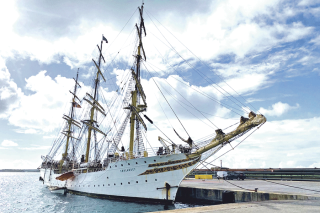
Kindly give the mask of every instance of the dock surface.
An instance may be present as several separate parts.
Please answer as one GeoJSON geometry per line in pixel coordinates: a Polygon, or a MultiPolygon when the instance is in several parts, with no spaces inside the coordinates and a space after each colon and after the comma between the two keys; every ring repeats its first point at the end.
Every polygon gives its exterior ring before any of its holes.
{"type": "Polygon", "coordinates": [[[163,213],[209,213],[214,212],[235,213],[255,213],[259,212],[263,213],[280,212],[290,213],[313,212],[320,212],[320,200],[290,200],[282,201],[276,200],[278,201],[270,201],[256,202],[242,203],[222,204],[218,205],[206,206],[190,208],[161,211],[163,213]]]}

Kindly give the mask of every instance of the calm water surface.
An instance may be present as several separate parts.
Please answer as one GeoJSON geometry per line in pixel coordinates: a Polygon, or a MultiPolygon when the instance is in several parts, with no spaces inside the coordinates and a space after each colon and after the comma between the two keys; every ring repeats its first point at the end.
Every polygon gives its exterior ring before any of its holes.
{"type": "Polygon", "coordinates": [[[0,212],[57,212],[126,212],[130,213],[143,212],[158,211],[170,209],[185,208],[196,205],[181,204],[177,203],[173,205],[166,206],[157,204],[148,204],[129,202],[123,202],[111,200],[93,198],[82,196],[67,194],[66,196],[52,193],[39,181],[39,173],[24,173],[20,172],[14,173],[0,172],[0,212]]]}

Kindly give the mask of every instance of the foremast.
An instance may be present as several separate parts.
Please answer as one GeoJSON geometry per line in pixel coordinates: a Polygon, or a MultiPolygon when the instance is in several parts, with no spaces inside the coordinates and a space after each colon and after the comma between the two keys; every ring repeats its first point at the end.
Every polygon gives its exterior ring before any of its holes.
{"type": "Polygon", "coordinates": [[[65,115],[63,117],[67,122],[68,125],[67,130],[68,131],[63,131],[62,134],[63,134],[67,137],[65,149],[64,153],[62,154],[62,158],[60,161],[60,171],[62,170],[62,166],[67,157],[70,139],[71,138],[78,140],[73,136],[72,125],[73,125],[79,128],[81,128],[80,124],[78,121],[74,120],[74,108],[81,108],[81,106],[74,100],[77,99],[80,103],[80,99],[79,99],[76,94],[78,86],[79,87],[81,87],[79,83],[78,82],[78,78],[79,70],[78,68],[77,76],[75,80],[75,84],[73,92],[69,91],[73,96],[71,104],[71,111],[69,116],[65,115]]]}
{"type": "MultiPolygon", "coordinates": [[[[97,45],[100,54],[99,55],[98,64],[96,63],[94,59],[92,59],[97,69],[96,75],[94,83],[94,93],[95,94],[91,95],[87,92],[86,97],[88,97],[83,99],[91,105],[90,114],[90,118],[89,120],[85,120],[81,121],[88,127],[88,134],[86,150],[85,158],[85,162],[89,162],[90,148],[91,144],[92,130],[96,141],[96,132],[97,132],[106,136],[106,134],[98,128],[97,122],[94,118],[97,112],[101,113],[104,116],[106,116],[104,108],[101,105],[98,101],[98,88],[100,81],[100,75],[104,81],[106,81],[100,69],[101,61],[102,58],[105,63],[105,60],[102,54],[102,49],[103,41],[106,41],[108,44],[106,37],[102,36],[100,47],[97,45]]],[[[97,148],[95,148],[95,158],[97,158],[97,148]]]]}
{"type": "MultiPolygon", "coordinates": [[[[144,24],[143,13],[143,3],[141,7],[142,8],[138,7],[140,15],[140,21],[139,26],[136,24],[137,33],[139,38],[139,44],[137,49],[136,62],[136,72],[132,69],[131,68],[133,78],[134,78],[136,84],[134,89],[135,90],[131,92],[132,96],[132,102],[130,106],[125,109],[130,109],[131,113],[130,122],[130,134],[129,155],[129,159],[133,159],[134,138],[135,134],[135,122],[138,128],[139,123],[141,123],[144,127],[146,131],[146,126],[139,114],[141,112],[146,110],[147,106],[145,92],[144,94],[143,88],[140,81],[140,64],[142,59],[141,52],[143,52],[144,60],[146,60],[146,57],[142,42],[142,32],[143,30],[146,37],[146,32],[144,24]],[[139,105],[138,106],[140,97],[142,98],[144,104],[143,105],[139,105]]],[[[144,154],[146,157],[146,152],[144,154]]],[[[139,133],[137,132],[136,132],[137,135],[139,133]]]]}
{"type": "MultiPolygon", "coordinates": [[[[146,32],[144,24],[143,13],[143,3],[140,9],[139,7],[140,20],[139,27],[136,23],[136,27],[139,39],[139,44],[137,49],[136,62],[136,72],[131,68],[133,78],[136,84],[134,89],[135,90],[131,92],[132,96],[132,102],[130,106],[124,109],[130,109],[131,113],[130,122],[130,136],[129,155],[129,159],[133,158],[134,139],[135,137],[135,125],[137,125],[137,129],[140,122],[147,131],[146,125],[138,113],[145,111],[147,107],[146,98],[143,88],[140,81],[140,66],[141,60],[146,60],[146,55],[143,47],[142,38],[142,32],[143,30],[146,37],[146,32]],[[139,104],[140,96],[143,102],[143,106],[139,104]],[[144,55],[142,57],[141,51],[144,55]]],[[[191,154],[188,155],[188,157],[193,157],[201,155],[211,149],[221,144],[229,143],[239,137],[240,137],[252,129],[258,127],[266,122],[266,118],[261,114],[257,115],[251,111],[248,118],[240,117],[240,124],[237,129],[227,134],[223,133],[221,129],[216,130],[217,135],[210,143],[203,147],[197,147],[197,150],[191,154]]],[[[193,148],[192,142],[190,145],[189,143],[190,148],[193,148]]],[[[146,151],[143,155],[147,156],[146,151]]],[[[136,133],[137,137],[139,135],[137,131],[136,133]]]]}

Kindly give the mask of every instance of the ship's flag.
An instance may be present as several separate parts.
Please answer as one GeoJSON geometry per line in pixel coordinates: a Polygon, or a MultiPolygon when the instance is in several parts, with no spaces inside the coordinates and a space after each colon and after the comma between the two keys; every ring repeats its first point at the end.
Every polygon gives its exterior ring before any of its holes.
{"type": "Polygon", "coordinates": [[[104,42],[105,40],[107,44],[108,43],[107,39],[103,36],[102,40],[103,39],[104,42]]]}
{"type": "Polygon", "coordinates": [[[73,107],[80,108],[82,107],[77,103],[74,101],[73,103],[72,101],[73,107]]]}

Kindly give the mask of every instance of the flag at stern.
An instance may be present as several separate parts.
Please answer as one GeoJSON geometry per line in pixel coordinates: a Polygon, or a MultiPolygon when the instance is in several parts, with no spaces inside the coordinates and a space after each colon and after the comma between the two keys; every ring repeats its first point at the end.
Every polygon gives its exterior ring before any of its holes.
{"type": "Polygon", "coordinates": [[[77,108],[81,108],[81,105],[80,105],[75,101],[73,99],[72,106],[77,108]]]}

